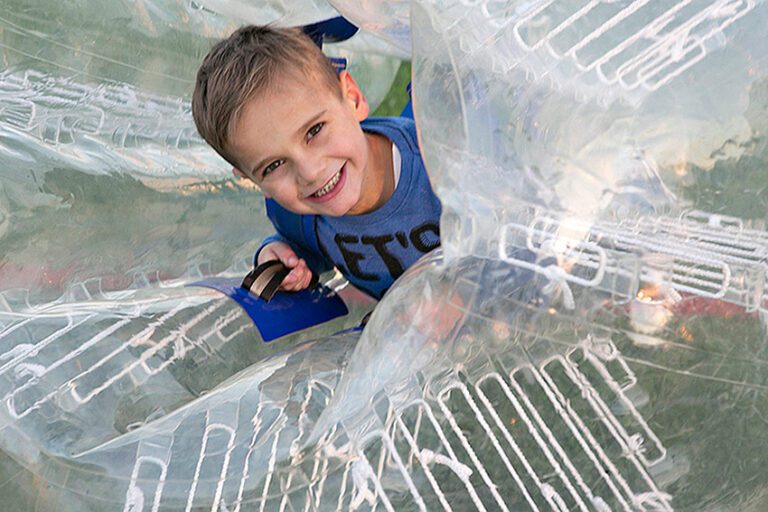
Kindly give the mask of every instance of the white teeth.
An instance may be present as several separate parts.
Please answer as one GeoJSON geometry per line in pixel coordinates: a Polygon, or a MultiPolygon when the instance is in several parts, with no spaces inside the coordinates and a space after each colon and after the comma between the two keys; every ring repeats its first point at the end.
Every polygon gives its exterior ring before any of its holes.
{"type": "Polygon", "coordinates": [[[330,192],[335,186],[338,182],[341,176],[341,170],[332,177],[330,181],[319,190],[312,195],[318,198],[323,196],[330,192]]]}

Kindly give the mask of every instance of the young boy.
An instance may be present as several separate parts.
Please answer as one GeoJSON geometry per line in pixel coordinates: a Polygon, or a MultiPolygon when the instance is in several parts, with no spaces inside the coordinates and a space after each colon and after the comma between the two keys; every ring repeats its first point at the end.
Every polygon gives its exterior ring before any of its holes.
{"type": "Polygon", "coordinates": [[[433,192],[420,155],[413,121],[402,118],[367,118],[370,109],[363,94],[347,71],[338,73],[314,42],[299,30],[247,25],[213,47],[199,68],[192,103],[192,113],[200,135],[243,176],[257,184],[267,199],[267,213],[278,234],[267,239],[256,254],[256,265],[276,258],[291,269],[280,288],[291,291],[307,288],[312,277],[335,266],[355,286],[379,299],[399,275],[422,255],[439,246],[440,202],[433,192]]]}

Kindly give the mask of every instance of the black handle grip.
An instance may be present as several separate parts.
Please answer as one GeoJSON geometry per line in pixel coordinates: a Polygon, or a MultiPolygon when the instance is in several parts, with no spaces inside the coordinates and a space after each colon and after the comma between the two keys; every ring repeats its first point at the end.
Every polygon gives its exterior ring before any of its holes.
{"type": "Polygon", "coordinates": [[[277,291],[280,285],[291,270],[278,260],[269,260],[257,266],[246,275],[241,285],[241,287],[257,295],[264,300],[269,302],[277,291]]]}
{"type": "MultiPolygon", "coordinates": [[[[257,266],[246,275],[242,282],[241,287],[258,296],[267,302],[271,300],[283,281],[290,272],[291,269],[287,267],[279,260],[269,260],[257,266]]],[[[320,278],[313,272],[309,287],[311,288],[315,286],[320,278]]]]}

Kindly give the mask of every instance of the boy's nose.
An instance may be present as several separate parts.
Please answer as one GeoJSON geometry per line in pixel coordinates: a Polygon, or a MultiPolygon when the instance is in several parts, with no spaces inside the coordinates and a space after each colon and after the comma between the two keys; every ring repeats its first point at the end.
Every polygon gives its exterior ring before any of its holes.
{"type": "Polygon", "coordinates": [[[324,175],[324,167],[319,159],[307,159],[300,162],[298,166],[298,176],[302,184],[307,185],[313,184],[324,175]]]}

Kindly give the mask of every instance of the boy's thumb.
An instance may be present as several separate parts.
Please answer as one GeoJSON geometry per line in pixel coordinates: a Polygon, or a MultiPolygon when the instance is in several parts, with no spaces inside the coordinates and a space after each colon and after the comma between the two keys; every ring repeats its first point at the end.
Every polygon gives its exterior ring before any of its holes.
{"type": "Polygon", "coordinates": [[[276,257],[284,264],[290,268],[292,268],[296,266],[298,262],[298,259],[294,252],[289,248],[285,247],[281,247],[273,250],[276,257]]]}

